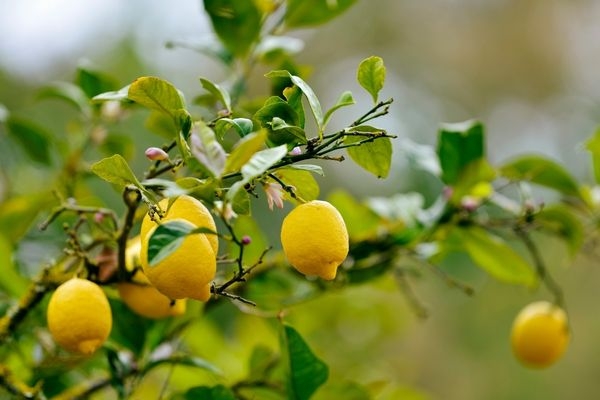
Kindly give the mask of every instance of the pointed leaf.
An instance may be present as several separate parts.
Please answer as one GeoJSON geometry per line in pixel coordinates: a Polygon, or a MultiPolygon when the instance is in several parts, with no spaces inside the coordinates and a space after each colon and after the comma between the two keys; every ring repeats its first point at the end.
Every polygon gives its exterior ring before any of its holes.
{"type": "Polygon", "coordinates": [[[152,132],[166,139],[171,140],[177,136],[179,132],[179,128],[173,118],[166,114],[160,111],[153,110],[150,113],[144,124],[145,127],[152,132]]]}
{"type": "Polygon", "coordinates": [[[76,83],[83,91],[88,98],[92,98],[97,95],[106,92],[112,91],[118,88],[117,82],[111,77],[105,74],[80,66],[77,70],[76,83]]]}
{"type": "Polygon", "coordinates": [[[323,176],[325,175],[322,167],[318,165],[310,164],[293,164],[289,166],[288,167],[288,168],[307,171],[323,176]]]}
{"type": "Polygon", "coordinates": [[[131,100],[139,104],[152,110],[160,111],[170,116],[177,121],[177,111],[185,108],[182,96],[176,88],[170,83],[162,79],[155,77],[142,77],[137,79],[130,85],[127,96],[131,100]]]}
{"type": "Polygon", "coordinates": [[[543,207],[543,209],[535,215],[535,221],[541,225],[543,229],[555,234],[564,239],[568,247],[571,256],[576,256],[583,245],[585,240],[584,233],[584,228],[582,223],[568,206],[557,204],[543,207]]]}
{"type": "Polygon", "coordinates": [[[38,93],[38,98],[50,98],[55,97],[66,101],[77,108],[83,115],[87,116],[91,115],[91,112],[89,100],[85,92],[79,87],[73,84],[66,82],[54,82],[42,88],[38,93]]]}
{"type": "Polygon", "coordinates": [[[327,381],[329,373],[327,365],[313,354],[311,350],[298,332],[290,326],[284,324],[281,342],[282,352],[286,355],[289,369],[288,382],[288,398],[291,400],[308,400],[321,385],[327,381]]]}
{"type": "Polygon", "coordinates": [[[196,400],[200,399],[205,400],[236,400],[235,394],[228,388],[222,385],[217,385],[212,387],[206,386],[201,386],[193,387],[189,389],[182,395],[174,397],[174,400],[196,400]]]}
{"type": "Polygon", "coordinates": [[[471,227],[467,228],[458,228],[455,233],[457,234],[464,248],[476,265],[486,271],[495,278],[501,281],[513,284],[520,284],[528,286],[532,286],[536,281],[536,276],[533,268],[524,258],[513,249],[502,239],[478,227],[471,227]]]}
{"type": "Polygon", "coordinates": [[[582,196],[577,182],[565,168],[556,162],[545,157],[534,155],[525,155],[512,160],[501,166],[500,171],[501,175],[511,180],[524,180],[553,189],[567,196],[581,197],[582,196]]]}
{"type": "MultiPolygon", "coordinates": [[[[318,198],[320,191],[319,185],[312,174],[308,171],[301,170],[293,168],[280,168],[274,174],[287,185],[292,186],[297,197],[305,201],[310,201],[318,198]]],[[[291,201],[295,199],[290,197],[289,193],[285,191],[285,198],[291,201]]]]}
{"type": "Polygon", "coordinates": [[[379,93],[382,89],[384,84],[386,73],[386,69],[382,58],[376,56],[372,56],[360,62],[357,73],[357,79],[359,83],[367,92],[371,94],[374,103],[377,103],[379,93]]]}
{"type": "Polygon", "coordinates": [[[228,112],[231,113],[231,99],[229,93],[218,85],[204,78],[200,78],[201,86],[206,90],[219,101],[228,112]]]}
{"type": "Polygon", "coordinates": [[[199,121],[194,124],[191,137],[191,151],[194,157],[215,177],[220,177],[225,167],[226,159],[227,155],[221,145],[217,140],[214,131],[203,122],[199,121]]]}
{"type": "Polygon", "coordinates": [[[343,107],[349,106],[355,104],[355,101],[350,91],[346,91],[341,94],[336,103],[336,104],[325,113],[323,125],[326,126],[328,123],[333,113],[339,109],[343,107]]]}
{"type": "Polygon", "coordinates": [[[158,225],[149,238],[147,253],[147,259],[150,267],[154,267],[178,249],[187,235],[191,233],[194,229],[194,225],[185,221],[177,220],[172,220],[158,225]]]}
{"type": "Polygon", "coordinates": [[[128,96],[129,89],[131,85],[128,85],[117,91],[110,91],[98,94],[92,98],[92,103],[100,103],[108,101],[133,102],[128,96]]]}
{"type": "Polygon", "coordinates": [[[107,182],[121,186],[126,186],[132,184],[139,188],[142,188],[142,186],[129,166],[126,160],[120,154],[116,154],[111,157],[105,158],[95,163],[91,167],[91,171],[98,176],[107,182]]]}
{"type": "Polygon", "coordinates": [[[218,137],[222,139],[230,128],[234,128],[239,135],[242,138],[254,131],[253,124],[251,120],[246,118],[238,118],[232,119],[226,118],[222,118],[216,121],[214,129],[218,137]]]}
{"type": "Polygon", "coordinates": [[[339,0],[335,1],[327,0],[288,0],[285,18],[285,22],[288,27],[304,27],[322,24],[336,17],[345,11],[357,1],[355,0],[339,0]]]}
{"type": "Polygon", "coordinates": [[[204,0],[204,7],[211,20],[214,30],[223,44],[229,51],[235,55],[243,56],[247,53],[253,43],[258,39],[261,27],[261,12],[256,6],[254,1],[224,0],[204,0]]]}
{"type": "Polygon", "coordinates": [[[381,132],[386,133],[379,129],[368,126],[358,126],[351,131],[356,132],[374,133],[372,137],[361,135],[350,135],[344,137],[344,145],[353,145],[346,148],[348,154],[354,162],[369,172],[380,178],[384,178],[388,176],[391,165],[392,155],[392,147],[391,140],[387,137],[378,137],[376,133],[381,132]]]}
{"type": "Polygon", "coordinates": [[[468,164],[485,156],[485,151],[484,146],[485,142],[483,125],[479,122],[474,120],[470,120],[461,123],[443,124],[439,130],[438,147],[437,151],[442,171],[442,181],[449,185],[455,184],[459,179],[461,173],[468,164]]]}
{"type": "Polygon", "coordinates": [[[243,165],[246,164],[253,155],[265,147],[266,133],[264,130],[259,132],[250,134],[241,139],[236,145],[230,154],[227,158],[224,170],[224,173],[228,173],[237,171],[242,168],[243,165]]]}
{"type": "Polygon", "coordinates": [[[27,155],[34,161],[41,164],[47,165],[51,165],[51,156],[50,151],[52,144],[50,140],[51,134],[44,128],[30,121],[14,117],[9,115],[6,121],[6,125],[9,136],[18,143],[27,155]]]}

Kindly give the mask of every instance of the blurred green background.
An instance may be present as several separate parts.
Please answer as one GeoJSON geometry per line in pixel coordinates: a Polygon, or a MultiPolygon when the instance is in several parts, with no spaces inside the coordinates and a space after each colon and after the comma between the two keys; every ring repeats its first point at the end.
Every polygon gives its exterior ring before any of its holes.
{"type": "MultiPolygon", "coordinates": [[[[581,180],[591,180],[589,162],[581,143],[595,130],[600,120],[600,23],[600,2],[592,0],[364,0],[325,27],[293,33],[305,43],[296,60],[313,68],[308,80],[324,104],[332,104],[342,90],[351,89],[359,102],[369,100],[359,89],[354,77],[357,63],[371,55],[382,56],[389,71],[383,97],[393,97],[395,101],[382,127],[401,137],[395,142],[394,169],[387,180],[376,180],[349,163],[327,166],[327,177],[320,180],[323,196],[336,187],[344,189],[359,197],[389,195],[402,191],[432,193],[440,189],[439,184],[410,169],[401,151],[404,137],[425,144],[435,144],[438,123],[478,118],[487,125],[489,158],[495,163],[522,152],[539,152],[557,159],[581,180]]],[[[511,355],[508,338],[513,316],[528,302],[549,297],[542,288],[535,292],[500,284],[470,268],[466,259],[457,257],[444,265],[478,289],[472,298],[447,287],[436,275],[425,270],[413,289],[430,311],[429,319],[419,321],[391,280],[334,293],[290,310],[289,321],[301,332],[317,354],[331,365],[333,378],[353,380],[374,385],[390,379],[398,388],[389,398],[445,399],[595,399],[600,388],[597,376],[600,371],[600,320],[597,316],[599,274],[596,254],[581,255],[575,262],[569,261],[562,246],[550,241],[544,245],[544,254],[565,292],[573,330],[573,343],[563,360],[545,371],[531,371],[520,366],[511,355]]],[[[93,3],[71,0],[0,2],[0,103],[16,114],[36,120],[54,132],[62,130],[72,111],[60,104],[35,100],[38,87],[53,80],[72,80],[77,66],[84,63],[115,77],[123,86],[141,75],[157,75],[174,83],[190,100],[200,92],[199,75],[218,82],[225,75],[214,61],[183,48],[166,49],[165,42],[206,40],[211,33],[200,1],[108,0],[93,3]]],[[[46,174],[30,165],[11,167],[10,177],[5,175],[11,149],[1,148],[0,201],[7,193],[32,193],[44,185],[46,174]]],[[[137,131],[144,121],[135,118],[124,129],[143,143],[156,145],[156,138],[137,131]]],[[[243,333],[219,350],[225,363],[235,372],[236,341],[243,333]]],[[[282,211],[276,211],[276,217],[259,221],[274,242],[282,211]]],[[[264,70],[256,72],[250,89],[257,94],[265,92],[264,70]]],[[[353,118],[352,110],[342,110],[333,122],[353,118]]],[[[247,316],[242,325],[251,330],[261,322],[247,316]]]]}

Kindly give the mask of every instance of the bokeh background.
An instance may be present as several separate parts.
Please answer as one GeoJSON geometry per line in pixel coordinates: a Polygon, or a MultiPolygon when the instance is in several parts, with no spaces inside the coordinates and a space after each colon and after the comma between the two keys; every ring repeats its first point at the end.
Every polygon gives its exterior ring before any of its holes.
{"type": "MultiPolygon", "coordinates": [[[[478,118],[487,126],[488,152],[493,163],[523,152],[543,153],[565,164],[579,179],[591,181],[590,163],[582,143],[600,124],[600,1],[587,0],[362,0],[338,19],[318,29],[293,32],[305,45],[296,60],[314,67],[307,79],[325,104],[332,104],[342,90],[351,89],[358,101],[369,101],[355,82],[355,69],[359,61],[373,54],[384,58],[388,72],[383,97],[394,97],[391,114],[381,125],[401,138],[396,142],[393,171],[387,180],[376,180],[348,163],[331,167],[322,182],[323,197],[333,188],[342,188],[359,197],[380,196],[413,190],[426,193],[440,188],[409,167],[402,154],[402,139],[434,145],[439,123],[478,118]]],[[[413,288],[431,313],[423,322],[414,315],[392,282],[384,280],[371,287],[353,288],[295,308],[290,317],[317,353],[331,365],[334,376],[374,385],[390,379],[398,386],[397,398],[466,400],[471,399],[595,399],[600,388],[600,319],[597,312],[599,278],[598,258],[588,253],[572,262],[557,243],[547,242],[543,252],[566,293],[573,331],[573,342],[562,362],[542,372],[523,369],[511,356],[508,338],[511,321],[518,310],[532,300],[550,298],[542,288],[533,292],[497,283],[465,266],[469,261],[459,257],[448,263],[478,290],[473,298],[449,288],[436,275],[425,271],[413,288]]],[[[114,76],[124,85],[141,75],[157,75],[174,83],[190,99],[200,92],[199,75],[217,82],[225,76],[217,63],[188,49],[166,49],[167,41],[194,41],[212,35],[199,0],[160,1],[146,0],[87,2],[72,0],[0,1],[0,104],[17,114],[34,118],[52,129],[61,129],[55,113],[61,106],[36,101],[35,94],[41,85],[54,80],[72,81],[76,67],[83,63],[114,76]]],[[[32,192],[44,178],[44,173],[15,172],[27,180],[0,175],[0,201],[8,184],[13,192],[32,192]]],[[[265,87],[258,72],[252,90],[259,92],[265,87]]],[[[353,112],[344,110],[339,120],[353,112]]],[[[235,362],[224,356],[222,362],[235,362]]]]}

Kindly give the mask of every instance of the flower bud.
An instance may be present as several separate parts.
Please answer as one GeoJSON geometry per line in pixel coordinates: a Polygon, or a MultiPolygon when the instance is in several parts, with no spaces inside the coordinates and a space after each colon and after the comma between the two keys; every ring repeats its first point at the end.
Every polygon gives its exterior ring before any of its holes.
{"type": "Polygon", "coordinates": [[[160,161],[168,159],[168,154],[163,150],[159,148],[155,147],[150,147],[145,151],[145,155],[149,160],[156,161],[160,161]]]}
{"type": "Polygon", "coordinates": [[[244,235],[241,240],[242,245],[249,245],[251,242],[251,237],[247,235],[244,235]]]}

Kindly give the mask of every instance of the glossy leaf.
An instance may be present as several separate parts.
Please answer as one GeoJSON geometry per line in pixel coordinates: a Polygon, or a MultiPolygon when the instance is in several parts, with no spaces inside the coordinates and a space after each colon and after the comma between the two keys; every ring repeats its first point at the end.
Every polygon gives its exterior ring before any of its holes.
{"type": "Polygon", "coordinates": [[[304,129],[305,125],[305,116],[303,100],[303,93],[301,89],[296,85],[292,85],[283,89],[283,94],[286,100],[287,104],[289,104],[298,116],[298,120],[294,125],[298,126],[304,129]]]}
{"type": "Polygon", "coordinates": [[[292,148],[299,144],[307,144],[306,134],[304,130],[300,127],[287,124],[285,121],[275,116],[268,125],[269,125],[273,133],[278,139],[283,138],[290,138],[285,142],[289,145],[288,147],[292,148]]]}
{"type": "Polygon", "coordinates": [[[520,284],[528,286],[534,285],[536,281],[536,276],[533,267],[518,253],[513,249],[502,239],[478,227],[470,227],[466,228],[457,228],[456,233],[464,249],[476,265],[484,270],[497,279],[504,282],[514,284],[520,284]]]}
{"type": "Polygon", "coordinates": [[[541,225],[543,230],[557,235],[565,240],[571,256],[575,256],[581,249],[585,241],[583,225],[581,221],[573,212],[570,208],[564,205],[554,204],[543,208],[540,212],[535,215],[535,221],[541,225]]]}
{"type": "Polygon", "coordinates": [[[80,87],[88,98],[92,98],[97,95],[106,92],[112,91],[118,88],[117,82],[111,77],[105,74],[83,67],[78,67],[77,71],[76,80],[77,85],[80,87]]]}
{"type": "Polygon", "coordinates": [[[273,96],[268,99],[263,106],[254,114],[254,118],[259,121],[262,127],[268,130],[268,135],[269,143],[275,146],[283,144],[296,145],[299,138],[293,132],[289,132],[283,129],[275,131],[273,128],[273,121],[276,117],[278,121],[284,121],[287,125],[299,127],[300,119],[296,111],[285,101],[279,97],[273,96]]]}
{"type": "MultiPolygon", "coordinates": [[[[320,191],[319,186],[313,175],[308,171],[290,168],[280,168],[274,173],[278,178],[282,180],[285,184],[294,188],[294,192],[296,196],[305,201],[310,201],[318,198],[320,191]]],[[[285,191],[285,198],[290,201],[295,200],[285,191]]]]}
{"type": "Polygon", "coordinates": [[[221,41],[228,50],[235,55],[243,56],[247,53],[254,42],[258,39],[261,27],[261,12],[256,6],[254,1],[222,0],[204,0],[204,7],[208,14],[212,23],[214,30],[221,41]]]}
{"type": "Polygon", "coordinates": [[[306,171],[309,171],[313,173],[318,175],[323,176],[325,175],[322,167],[318,165],[310,164],[292,164],[288,166],[288,168],[306,171]]]}
{"type": "Polygon", "coordinates": [[[325,0],[288,0],[285,18],[286,25],[290,27],[304,27],[322,24],[336,17],[345,11],[357,1],[355,0],[339,0],[335,1],[325,0]]]}
{"type": "Polygon", "coordinates": [[[359,83],[372,97],[374,103],[377,103],[379,93],[382,89],[385,81],[386,73],[386,69],[382,58],[376,56],[372,56],[360,62],[357,73],[357,79],[359,83]]]}
{"type": "Polygon", "coordinates": [[[281,339],[282,354],[284,352],[288,366],[288,374],[287,378],[288,398],[291,400],[308,400],[319,387],[327,381],[329,373],[328,367],[325,363],[315,356],[302,337],[295,329],[288,325],[284,324],[281,339]]]}
{"type": "Polygon", "coordinates": [[[194,127],[191,137],[191,151],[194,157],[215,177],[220,177],[225,167],[226,159],[227,155],[221,145],[217,140],[214,131],[203,122],[199,121],[194,124],[194,127]]]}
{"type": "Polygon", "coordinates": [[[343,107],[349,106],[355,104],[355,101],[350,91],[346,91],[341,94],[336,103],[336,104],[325,113],[323,125],[326,126],[334,112],[343,107]]]}
{"type": "Polygon", "coordinates": [[[91,171],[107,182],[121,186],[126,186],[132,184],[141,189],[142,186],[129,166],[126,160],[120,154],[116,154],[110,157],[105,158],[95,163],[91,166],[91,171]]]}
{"type": "Polygon", "coordinates": [[[299,76],[293,75],[289,72],[284,70],[275,70],[277,71],[272,71],[265,75],[266,77],[273,78],[288,78],[302,91],[308,102],[319,131],[322,131],[324,118],[322,109],[319,101],[316,95],[310,86],[301,78],[299,76]]]}
{"type": "Polygon", "coordinates": [[[200,78],[201,86],[206,90],[219,101],[226,110],[231,113],[231,98],[228,92],[218,85],[204,78],[200,78]]]}
{"type": "Polygon", "coordinates": [[[162,79],[155,77],[140,77],[133,82],[129,87],[127,96],[131,100],[147,108],[165,113],[170,116],[177,121],[177,111],[185,108],[182,96],[176,88],[170,83],[162,79]]]}
{"type": "Polygon", "coordinates": [[[214,129],[216,134],[219,138],[223,138],[229,129],[234,128],[240,137],[244,137],[251,133],[254,129],[253,124],[251,120],[246,118],[237,118],[233,119],[227,118],[221,118],[216,121],[214,129]]]}
{"type": "Polygon", "coordinates": [[[50,150],[52,146],[50,141],[51,135],[45,128],[25,119],[17,118],[9,115],[6,121],[6,125],[9,136],[20,145],[24,152],[28,155],[30,159],[40,164],[51,165],[51,157],[50,150]]]}
{"type": "Polygon", "coordinates": [[[227,158],[224,170],[224,173],[228,173],[237,171],[241,169],[243,165],[245,165],[254,154],[263,149],[265,145],[266,135],[266,131],[260,131],[260,132],[249,134],[236,143],[236,145],[230,154],[227,158]]]}
{"type": "Polygon", "coordinates": [[[184,189],[188,194],[192,195],[197,198],[203,200],[209,204],[213,203],[215,196],[215,192],[218,188],[217,181],[213,179],[199,179],[194,177],[188,176],[176,180],[177,185],[184,189]]]}
{"type": "Polygon", "coordinates": [[[49,98],[58,98],[66,101],[78,109],[83,115],[88,116],[91,114],[91,110],[88,97],[84,91],[79,86],[66,82],[55,82],[42,88],[38,93],[38,98],[44,99],[49,98]]]}
{"type": "Polygon", "coordinates": [[[131,101],[128,96],[129,89],[131,85],[128,85],[116,91],[110,91],[98,94],[92,98],[92,103],[100,103],[108,101],[133,102],[131,101]]]}
{"type": "Polygon", "coordinates": [[[147,255],[148,263],[150,267],[154,267],[179,248],[186,236],[192,234],[201,233],[216,234],[212,230],[203,227],[197,228],[192,224],[184,221],[176,220],[172,220],[159,224],[150,236],[148,244],[147,255]]]}
{"type": "Polygon", "coordinates": [[[480,122],[473,120],[469,120],[461,123],[443,124],[439,131],[438,146],[437,151],[442,171],[442,181],[449,185],[455,184],[459,179],[461,173],[468,164],[485,156],[485,143],[483,126],[480,122]]]}
{"type": "Polygon", "coordinates": [[[200,399],[205,400],[236,400],[235,394],[228,388],[222,385],[211,386],[213,387],[205,386],[201,386],[193,387],[189,389],[182,395],[177,396],[173,399],[178,400],[196,400],[200,399]]]}
{"type": "Polygon", "coordinates": [[[512,160],[506,163],[500,167],[500,174],[508,179],[517,181],[522,180],[543,186],[557,191],[568,196],[581,197],[581,193],[577,182],[565,168],[556,162],[545,157],[536,155],[525,155],[512,160]]]}
{"type": "Polygon", "coordinates": [[[350,135],[344,137],[344,145],[359,144],[347,148],[348,154],[353,161],[366,170],[379,178],[384,178],[388,176],[390,170],[392,157],[392,147],[391,140],[387,137],[376,137],[377,132],[383,132],[379,129],[369,126],[358,126],[351,131],[358,133],[359,132],[373,133],[374,136],[370,139],[369,136],[361,135],[350,135]]]}

